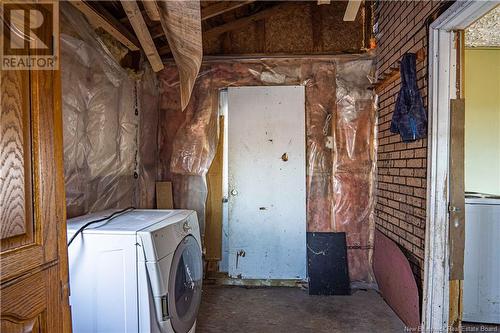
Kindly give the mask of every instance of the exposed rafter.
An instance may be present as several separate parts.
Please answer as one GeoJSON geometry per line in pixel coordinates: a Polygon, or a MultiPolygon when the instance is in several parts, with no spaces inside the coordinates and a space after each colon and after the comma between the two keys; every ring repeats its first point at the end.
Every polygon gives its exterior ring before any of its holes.
{"type": "Polygon", "coordinates": [[[143,17],[139,7],[135,0],[122,0],[121,3],[126,14],[132,26],[146,56],[154,71],[157,72],[164,68],[163,64],[143,17]]]}
{"type": "Polygon", "coordinates": [[[160,15],[158,7],[156,0],[143,0],[142,2],[147,15],[153,21],[160,21],[160,15]]]}
{"type": "Polygon", "coordinates": [[[74,0],[69,2],[85,15],[91,23],[103,29],[129,49],[133,51],[139,50],[139,46],[140,44],[136,37],[132,34],[116,19],[103,7],[97,3],[94,2],[92,6],[81,0],[74,0]]]}
{"type": "Polygon", "coordinates": [[[358,12],[361,4],[362,0],[349,0],[344,16],[343,20],[346,21],[355,21],[358,12]]]}
{"type": "Polygon", "coordinates": [[[287,4],[280,4],[267,9],[263,10],[256,13],[252,15],[235,20],[219,26],[215,27],[204,32],[203,35],[206,38],[217,36],[226,32],[235,30],[246,26],[250,24],[276,14],[286,8],[287,4]]]}
{"type": "Polygon", "coordinates": [[[255,2],[255,0],[247,0],[245,1],[224,1],[205,7],[201,9],[201,16],[202,20],[205,20],[235,9],[247,4],[255,2]]]}

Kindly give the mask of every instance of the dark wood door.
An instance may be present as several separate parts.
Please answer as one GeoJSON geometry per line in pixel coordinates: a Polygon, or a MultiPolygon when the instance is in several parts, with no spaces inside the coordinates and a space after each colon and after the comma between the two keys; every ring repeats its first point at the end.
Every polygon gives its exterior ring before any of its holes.
{"type": "Polygon", "coordinates": [[[59,71],[1,71],[0,150],[0,234],[1,332],[57,332],[70,331],[68,296],[64,184],[62,166],[62,134],[59,71]]]}

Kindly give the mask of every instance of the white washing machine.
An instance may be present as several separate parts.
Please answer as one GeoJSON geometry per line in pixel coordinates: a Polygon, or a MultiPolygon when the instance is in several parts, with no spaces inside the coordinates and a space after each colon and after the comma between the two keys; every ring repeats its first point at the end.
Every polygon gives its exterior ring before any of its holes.
{"type": "MultiPolygon", "coordinates": [[[[153,332],[164,333],[168,332],[183,333],[195,331],[197,313],[201,302],[202,270],[201,242],[198,222],[195,211],[185,210],[132,210],[118,215],[110,219],[89,225],[81,233],[77,235],[69,246],[70,301],[72,314],[73,333],[95,332],[110,333],[153,332]]],[[[117,211],[112,210],[99,213],[91,214],[68,220],[68,240],[81,228],[88,223],[111,215],[117,211]]]]}

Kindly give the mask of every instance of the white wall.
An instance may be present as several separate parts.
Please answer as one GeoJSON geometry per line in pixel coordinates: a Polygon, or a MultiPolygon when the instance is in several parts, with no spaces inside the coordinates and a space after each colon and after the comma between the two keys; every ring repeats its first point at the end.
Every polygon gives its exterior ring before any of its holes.
{"type": "Polygon", "coordinates": [[[465,92],[466,106],[465,129],[465,185],[466,191],[486,193],[500,195],[500,49],[466,49],[465,54],[465,92]]]}

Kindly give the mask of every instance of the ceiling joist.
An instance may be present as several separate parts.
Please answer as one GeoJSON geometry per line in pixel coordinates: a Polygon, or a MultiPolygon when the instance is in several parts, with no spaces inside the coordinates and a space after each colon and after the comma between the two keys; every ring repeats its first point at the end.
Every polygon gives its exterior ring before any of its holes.
{"type": "Polygon", "coordinates": [[[116,19],[104,8],[98,4],[94,2],[92,6],[82,0],[74,0],[69,2],[86,16],[89,21],[96,26],[102,28],[131,51],[136,51],[140,49],[139,46],[140,44],[136,37],[132,34],[116,19]]]}
{"type": "Polygon", "coordinates": [[[136,35],[148,60],[152,67],[153,71],[158,72],[164,68],[163,64],[152,38],[145,22],[139,7],[135,0],[122,0],[121,3],[125,12],[136,35]]]}

